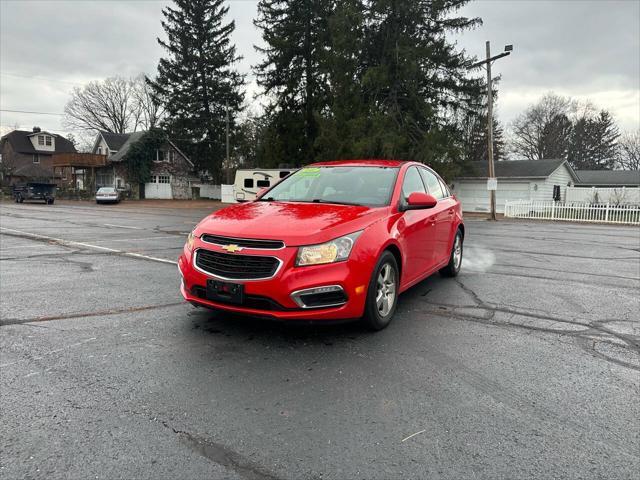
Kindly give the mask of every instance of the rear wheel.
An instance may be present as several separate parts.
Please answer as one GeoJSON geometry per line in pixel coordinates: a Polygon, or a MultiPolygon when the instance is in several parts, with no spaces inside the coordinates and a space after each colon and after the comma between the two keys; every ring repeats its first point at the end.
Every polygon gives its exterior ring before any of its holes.
{"type": "Polygon", "coordinates": [[[395,311],[397,303],[399,286],[399,275],[397,263],[394,255],[387,251],[385,251],[378,260],[369,284],[363,320],[368,327],[374,330],[380,330],[386,327],[391,321],[395,311]]]}
{"type": "Polygon", "coordinates": [[[462,234],[459,229],[456,233],[453,244],[449,262],[446,266],[439,271],[442,276],[449,277],[453,277],[457,276],[461,268],[462,259],[463,251],[463,239],[462,234]]]}

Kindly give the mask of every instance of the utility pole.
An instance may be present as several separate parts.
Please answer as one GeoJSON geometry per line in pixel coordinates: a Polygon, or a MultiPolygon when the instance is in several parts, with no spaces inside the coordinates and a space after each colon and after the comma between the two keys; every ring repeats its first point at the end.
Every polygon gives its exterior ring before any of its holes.
{"type": "Polygon", "coordinates": [[[487,132],[488,144],[487,148],[488,158],[488,178],[487,187],[490,193],[490,202],[491,220],[496,221],[496,197],[497,181],[495,177],[493,143],[493,98],[492,81],[491,66],[492,62],[500,58],[510,55],[513,49],[513,45],[506,45],[503,53],[502,53],[491,58],[490,45],[490,41],[486,41],[486,59],[474,64],[469,68],[474,68],[481,65],[485,65],[487,73],[487,95],[488,99],[487,106],[487,132]]]}
{"type": "Polygon", "coordinates": [[[230,178],[231,176],[230,152],[229,133],[229,107],[227,101],[225,105],[226,107],[226,156],[227,178],[227,184],[230,184],[231,180],[230,178]]]}
{"type": "MultiPolygon", "coordinates": [[[[493,97],[492,86],[491,65],[490,42],[486,40],[486,53],[487,65],[486,63],[488,98],[487,116],[488,158],[488,174],[489,178],[495,178],[493,150],[493,97]]],[[[490,198],[491,220],[496,221],[496,190],[490,189],[490,198]]]]}

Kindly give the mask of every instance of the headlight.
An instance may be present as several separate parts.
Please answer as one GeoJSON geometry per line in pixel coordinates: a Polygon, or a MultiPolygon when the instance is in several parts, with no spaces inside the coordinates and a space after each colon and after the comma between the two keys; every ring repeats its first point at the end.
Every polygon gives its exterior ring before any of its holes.
{"type": "Polygon", "coordinates": [[[190,232],[187,238],[186,242],[186,246],[189,251],[192,251],[194,246],[196,236],[192,233],[194,232],[190,232]]]}
{"type": "Polygon", "coordinates": [[[330,241],[322,244],[299,247],[296,262],[296,266],[303,266],[325,264],[347,260],[354,244],[356,240],[363,231],[359,231],[330,241]]]}

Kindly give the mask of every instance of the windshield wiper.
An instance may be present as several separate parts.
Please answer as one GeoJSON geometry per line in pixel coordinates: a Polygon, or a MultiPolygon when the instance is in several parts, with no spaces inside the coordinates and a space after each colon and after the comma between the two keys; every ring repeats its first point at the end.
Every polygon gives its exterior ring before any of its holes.
{"type": "Polygon", "coordinates": [[[342,205],[359,206],[363,206],[363,205],[359,203],[349,202],[331,201],[322,199],[313,199],[312,201],[313,203],[334,204],[342,205]]]}
{"type": "Polygon", "coordinates": [[[270,197],[272,196],[268,197],[262,197],[257,199],[257,201],[267,201],[269,202],[274,201],[274,197],[270,197]]]}

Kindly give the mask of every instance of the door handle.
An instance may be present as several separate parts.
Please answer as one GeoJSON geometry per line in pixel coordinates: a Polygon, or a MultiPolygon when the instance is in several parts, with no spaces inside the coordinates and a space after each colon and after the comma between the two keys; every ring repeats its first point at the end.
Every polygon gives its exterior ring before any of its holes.
{"type": "Polygon", "coordinates": [[[453,215],[454,213],[454,209],[450,209],[448,212],[449,215],[453,215]]]}

